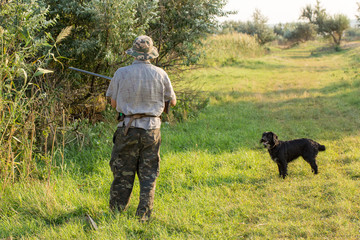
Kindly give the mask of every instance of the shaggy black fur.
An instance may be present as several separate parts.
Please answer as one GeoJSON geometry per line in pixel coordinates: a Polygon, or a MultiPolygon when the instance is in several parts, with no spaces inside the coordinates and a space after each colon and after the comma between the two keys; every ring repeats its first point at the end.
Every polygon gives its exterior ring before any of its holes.
{"type": "Polygon", "coordinates": [[[305,161],[309,163],[315,175],[318,173],[318,168],[316,162],[316,157],[319,151],[325,151],[325,146],[318,143],[310,139],[303,138],[289,141],[282,141],[278,140],[278,136],[272,132],[264,132],[260,141],[267,149],[273,161],[277,163],[279,171],[279,175],[283,178],[285,178],[287,174],[287,167],[288,163],[292,161],[301,156],[302,156],[305,161]]]}

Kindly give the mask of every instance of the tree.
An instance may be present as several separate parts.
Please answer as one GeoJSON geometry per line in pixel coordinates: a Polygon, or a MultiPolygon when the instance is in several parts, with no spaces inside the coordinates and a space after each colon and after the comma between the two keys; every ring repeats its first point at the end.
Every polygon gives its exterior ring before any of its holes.
{"type": "MultiPolygon", "coordinates": [[[[360,15],[356,15],[357,21],[358,23],[358,27],[360,27],[360,15]]],[[[360,2],[357,2],[358,7],[358,11],[360,14],[360,2]]]]}
{"type": "Polygon", "coordinates": [[[158,18],[149,24],[149,29],[146,31],[148,35],[153,37],[155,43],[159,51],[159,57],[155,60],[155,64],[164,67],[169,67],[179,65],[189,65],[197,62],[200,56],[200,52],[196,49],[207,34],[213,32],[217,27],[218,23],[217,18],[229,14],[222,10],[227,1],[223,0],[179,0],[175,1],[171,0],[160,0],[158,4],[157,11],[158,18]]]}
{"type": "Polygon", "coordinates": [[[113,72],[114,68],[129,61],[131,59],[125,54],[125,50],[131,47],[132,42],[136,36],[143,34],[149,26],[149,22],[154,20],[156,16],[156,1],[152,1],[132,0],[126,1],[104,0],[69,0],[65,1],[51,0],[43,0],[50,9],[50,13],[47,18],[58,18],[56,24],[47,30],[53,35],[57,35],[65,26],[73,26],[73,32],[71,36],[64,41],[63,45],[59,48],[59,52],[68,59],[67,63],[93,71],[105,73],[105,74],[113,72]]]}
{"type": "Polygon", "coordinates": [[[338,46],[340,45],[343,35],[346,29],[350,28],[350,21],[347,16],[346,16],[342,14],[338,14],[333,16],[328,17],[324,23],[324,28],[326,33],[331,36],[335,44],[338,46]]]}
{"type": "Polygon", "coordinates": [[[260,44],[263,45],[268,42],[271,42],[275,37],[274,33],[272,29],[266,25],[268,20],[268,18],[263,15],[262,14],[259,9],[256,9],[252,15],[253,21],[247,23],[248,27],[248,31],[247,33],[251,35],[256,36],[260,44]]]}
{"type": "Polygon", "coordinates": [[[299,18],[307,19],[311,23],[317,25],[317,32],[322,35],[326,37],[331,37],[335,45],[339,46],[341,42],[344,31],[350,27],[350,21],[345,15],[341,14],[337,14],[333,16],[329,16],[326,12],[327,11],[320,6],[320,2],[321,1],[317,0],[317,4],[314,8],[310,5],[308,5],[302,10],[302,14],[299,18]]]}
{"type": "Polygon", "coordinates": [[[253,21],[254,35],[256,35],[259,41],[259,43],[263,45],[264,44],[273,40],[274,39],[274,35],[272,30],[266,24],[268,20],[268,18],[261,14],[260,10],[256,9],[254,13],[253,14],[253,21]]]}

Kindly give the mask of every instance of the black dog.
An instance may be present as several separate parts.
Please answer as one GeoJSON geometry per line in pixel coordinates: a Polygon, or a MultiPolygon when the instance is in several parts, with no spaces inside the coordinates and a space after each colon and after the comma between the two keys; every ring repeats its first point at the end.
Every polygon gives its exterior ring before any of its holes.
{"type": "Polygon", "coordinates": [[[315,175],[318,173],[318,168],[316,162],[316,157],[319,151],[325,151],[325,146],[318,143],[310,139],[303,138],[289,141],[279,141],[278,137],[275,133],[271,132],[264,132],[260,141],[263,145],[267,148],[272,160],[276,162],[278,166],[280,177],[285,178],[287,174],[287,167],[288,163],[297,158],[302,156],[305,161],[309,163],[315,175]]]}

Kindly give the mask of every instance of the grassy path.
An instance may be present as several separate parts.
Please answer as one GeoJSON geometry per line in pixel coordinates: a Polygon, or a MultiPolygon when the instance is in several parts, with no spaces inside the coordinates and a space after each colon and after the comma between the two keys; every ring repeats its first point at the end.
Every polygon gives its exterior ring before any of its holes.
{"type": "Polygon", "coordinates": [[[193,77],[204,81],[206,89],[211,92],[211,106],[196,121],[175,127],[171,133],[165,134],[166,158],[171,168],[163,170],[170,178],[174,171],[180,173],[176,176],[183,176],[183,181],[179,180],[178,186],[186,185],[187,187],[200,186],[194,193],[196,197],[188,197],[189,201],[199,202],[206,197],[206,205],[201,212],[206,215],[207,210],[214,208],[216,217],[209,219],[203,218],[204,222],[201,228],[207,227],[211,237],[217,227],[219,232],[227,230],[226,236],[233,236],[229,239],[260,237],[265,239],[288,238],[350,239],[360,235],[359,208],[356,200],[360,194],[359,188],[360,154],[358,147],[360,140],[360,86],[358,68],[354,65],[359,50],[327,54],[315,53],[311,56],[311,49],[302,48],[276,52],[264,58],[239,62],[223,68],[197,72],[193,77]],[[327,146],[327,152],[318,154],[320,172],[319,176],[313,176],[308,165],[302,159],[292,163],[289,168],[290,176],[284,181],[277,177],[277,167],[270,159],[267,152],[258,144],[262,131],[274,131],[284,140],[304,137],[313,138],[327,146]],[[203,191],[207,192],[205,196],[198,194],[203,191]]]}
{"type": "Polygon", "coordinates": [[[232,61],[231,65],[200,70],[188,76],[204,84],[204,89],[210,93],[210,105],[197,118],[175,126],[163,125],[162,165],[157,187],[153,220],[147,224],[139,224],[134,217],[138,196],[138,184],[134,190],[131,205],[125,214],[113,216],[109,213],[107,205],[111,176],[108,164],[108,157],[111,150],[111,136],[97,139],[113,129],[103,126],[94,132],[93,146],[80,152],[75,148],[67,153],[67,171],[64,176],[55,177],[50,187],[42,182],[19,183],[5,193],[0,206],[0,239],[10,237],[28,239],[360,239],[360,233],[360,101],[359,48],[333,53],[317,51],[316,46],[307,45],[289,50],[273,49],[271,54],[258,59],[232,61]],[[271,161],[267,152],[259,143],[262,132],[270,130],[276,132],[282,140],[304,137],[312,138],[328,148],[318,156],[319,174],[314,176],[306,162],[300,159],[290,164],[288,179],[279,179],[276,165],[271,161]],[[94,232],[83,219],[86,213],[91,214],[100,228],[94,232]]]}

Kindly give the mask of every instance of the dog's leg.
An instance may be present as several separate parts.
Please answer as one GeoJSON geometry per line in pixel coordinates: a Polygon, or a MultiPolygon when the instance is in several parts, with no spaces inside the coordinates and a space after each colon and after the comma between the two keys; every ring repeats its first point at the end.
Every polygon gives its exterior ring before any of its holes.
{"type": "Polygon", "coordinates": [[[316,163],[316,159],[314,158],[304,158],[305,161],[309,163],[312,169],[312,171],[314,174],[318,174],[318,167],[316,163]]]}
{"type": "Polygon", "coordinates": [[[287,163],[285,162],[286,163],[282,162],[280,162],[276,164],[278,164],[280,178],[281,176],[284,180],[287,175],[287,163]]]}
{"type": "Polygon", "coordinates": [[[283,167],[283,177],[282,175],[283,179],[286,179],[284,178],[288,175],[287,172],[287,163],[285,163],[283,167]]]}
{"type": "Polygon", "coordinates": [[[310,164],[310,165],[312,169],[312,171],[314,174],[318,174],[318,167],[316,163],[316,160],[314,159],[308,163],[310,164]]]}
{"type": "Polygon", "coordinates": [[[279,172],[279,177],[283,176],[282,175],[282,168],[280,164],[281,163],[277,163],[278,168],[279,172]]]}

